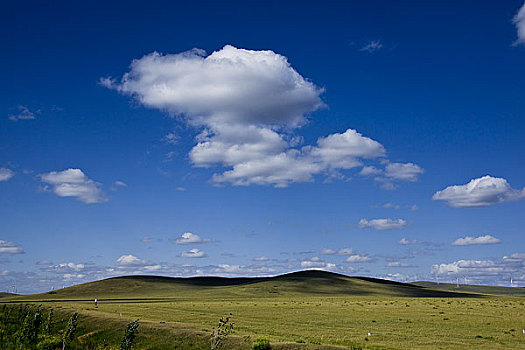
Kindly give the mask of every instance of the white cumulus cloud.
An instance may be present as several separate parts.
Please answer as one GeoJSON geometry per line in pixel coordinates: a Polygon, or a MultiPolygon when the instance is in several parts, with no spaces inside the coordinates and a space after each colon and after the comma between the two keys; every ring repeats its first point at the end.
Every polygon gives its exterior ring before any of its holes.
{"type": "Polygon", "coordinates": [[[101,184],[90,179],[79,169],[70,169],[72,168],[62,171],[56,171],[39,175],[42,182],[52,186],[52,191],[57,195],[61,197],[73,197],[85,203],[98,203],[107,201],[107,198],[101,188],[101,184]]]}
{"type": "Polygon", "coordinates": [[[297,73],[283,56],[270,51],[259,51],[240,49],[228,45],[206,57],[204,51],[196,49],[184,53],[163,55],[155,52],[132,62],[130,72],[125,74],[119,83],[104,79],[102,83],[122,93],[132,95],[146,106],[165,110],[178,115],[183,115],[193,123],[206,125],[215,124],[247,124],[286,125],[295,126],[305,122],[305,115],[321,107],[323,103],[319,96],[323,91],[297,73]]]}
{"type": "Polygon", "coordinates": [[[307,115],[325,106],[320,97],[324,90],[303,77],[293,69],[286,57],[269,50],[263,51],[241,49],[228,45],[207,56],[203,50],[195,49],[184,53],[163,55],[155,52],[133,61],[128,72],[121,79],[103,78],[101,84],[133,98],[145,106],[161,110],[180,117],[190,125],[201,130],[188,156],[194,167],[221,167],[226,169],[213,175],[212,180],[216,185],[227,184],[242,186],[255,184],[285,187],[292,183],[314,181],[314,175],[323,174],[330,178],[341,178],[339,171],[364,166],[363,160],[385,156],[385,149],[380,143],[364,136],[352,129],[320,137],[315,145],[301,146],[302,138],[293,134],[294,130],[308,122],[307,115]]]}
{"type": "Polygon", "coordinates": [[[513,19],[513,23],[515,24],[517,31],[517,38],[513,45],[516,45],[525,44],[525,2],[514,17],[513,19]]]}
{"type": "Polygon", "coordinates": [[[377,230],[400,229],[408,226],[408,222],[402,219],[374,219],[368,220],[363,218],[359,222],[359,228],[373,228],[377,230]]]}
{"type": "Polygon", "coordinates": [[[435,193],[432,198],[434,200],[445,200],[449,206],[456,207],[477,207],[488,206],[493,204],[516,200],[525,198],[525,188],[522,190],[513,189],[509,184],[505,178],[496,178],[488,175],[472,180],[467,184],[450,186],[442,190],[435,193]]]}
{"type": "Polygon", "coordinates": [[[459,238],[452,242],[452,245],[459,246],[475,245],[494,244],[501,243],[501,240],[497,238],[490,235],[485,235],[476,237],[467,236],[463,238],[459,238]]]}
{"type": "Polygon", "coordinates": [[[11,178],[16,174],[11,170],[7,168],[0,168],[0,182],[9,180],[11,178]]]}

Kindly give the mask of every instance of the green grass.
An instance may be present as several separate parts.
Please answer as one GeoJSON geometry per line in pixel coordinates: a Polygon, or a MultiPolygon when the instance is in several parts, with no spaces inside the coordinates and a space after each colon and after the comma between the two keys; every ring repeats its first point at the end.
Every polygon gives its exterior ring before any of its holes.
{"type": "Polygon", "coordinates": [[[513,349],[524,348],[525,337],[522,333],[525,323],[525,297],[496,296],[438,291],[418,286],[365,278],[354,278],[318,271],[308,271],[270,278],[242,279],[201,278],[183,279],[144,276],[115,278],[67,288],[53,293],[3,298],[2,302],[33,302],[55,307],[64,312],[78,311],[83,334],[95,331],[90,337],[119,341],[128,321],[141,318],[140,332],[137,340],[138,348],[159,349],[172,349],[175,343],[181,348],[208,348],[211,331],[221,317],[231,313],[235,326],[235,336],[230,339],[230,348],[250,349],[253,341],[260,336],[267,336],[274,349],[303,348],[325,348],[329,346],[360,347],[368,349],[513,349]],[[92,303],[95,297],[100,301],[97,309],[92,303]]]}

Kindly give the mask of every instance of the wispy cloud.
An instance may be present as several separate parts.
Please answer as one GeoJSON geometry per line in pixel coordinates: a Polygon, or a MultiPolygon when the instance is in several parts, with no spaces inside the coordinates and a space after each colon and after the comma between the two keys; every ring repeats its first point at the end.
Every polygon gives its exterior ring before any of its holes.
{"type": "Polygon", "coordinates": [[[5,241],[6,240],[0,240],[0,254],[24,254],[24,251],[17,243],[5,241]]]}
{"type": "Polygon", "coordinates": [[[372,258],[366,255],[354,254],[356,255],[351,255],[347,258],[345,260],[346,262],[351,263],[369,263],[374,261],[372,258]]]}
{"type": "Polygon", "coordinates": [[[412,163],[388,163],[385,168],[385,177],[394,179],[406,181],[413,182],[417,181],[419,176],[424,173],[424,169],[417,165],[412,163]]]}
{"type": "Polygon", "coordinates": [[[408,222],[402,219],[374,219],[368,220],[363,218],[359,222],[359,228],[372,228],[377,230],[381,230],[400,229],[406,227],[408,224],[408,222]]]}
{"type": "Polygon", "coordinates": [[[410,245],[417,244],[417,241],[415,240],[409,240],[403,237],[403,238],[398,241],[398,244],[403,245],[410,245]]]}
{"type": "Polygon", "coordinates": [[[25,106],[21,105],[17,107],[18,113],[14,114],[10,114],[8,115],[8,119],[12,121],[27,120],[29,120],[36,119],[35,114],[36,113],[31,111],[25,106]]]}
{"type": "Polygon", "coordinates": [[[513,19],[513,23],[515,24],[517,31],[517,38],[512,45],[516,46],[521,44],[525,44],[525,2],[514,17],[513,19]]]}
{"type": "Polygon", "coordinates": [[[338,250],[330,249],[323,249],[321,252],[322,255],[337,255],[342,256],[349,255],[353,254],[353,249],[351,248],[343,248],[338,250]]]}
{"type": "Polygon", "coordinates": [[[364,45],[360,50],[361,51],[365,51],[369,53],[372,53],[377,51],[383,48],[383,44],[379,41],[381,40],[371,40],[371,41],[364,45]]]}

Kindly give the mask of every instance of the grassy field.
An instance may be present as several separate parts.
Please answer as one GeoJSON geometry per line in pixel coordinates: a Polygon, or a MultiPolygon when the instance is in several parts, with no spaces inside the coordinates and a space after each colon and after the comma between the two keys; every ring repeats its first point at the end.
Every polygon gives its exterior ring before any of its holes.
{"type": "Polygon", "coordinates": [[[231,337],[228,348],[248,349],[255,338],[263,335],[268,336],[274,348],[321,348],[358,346],[368,349],[525,349],[525,298],[518,296],[495,296],[430,289],[425,287],[365,278],[354,278],[318,271],[308,271],[270,278],[234,279],[210,278],[177,279],[157,277],[123,277],[90,283],[43,294],[2,298],[1,302],[14,303],[26,302],[41,303],[65,315],[74,310],[80,313],[81,326],[79,330],[84,342],[100,342],[105,338],[107,343],[115,345],[128,321],[141,318],[141,332],[137,340],[137,348],[172,349],[176,344],[178,348],[197,349],[209,348],[209,335],[221,316],[232,314],[235,325],[235,337],[231,337]],[[93,304],[94,297],[100,300],[96,309],[93,304]]]}

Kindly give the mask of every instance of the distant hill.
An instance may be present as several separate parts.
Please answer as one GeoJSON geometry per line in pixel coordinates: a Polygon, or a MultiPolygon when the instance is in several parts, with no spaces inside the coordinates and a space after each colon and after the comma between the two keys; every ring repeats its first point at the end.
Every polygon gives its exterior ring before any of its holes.
{"type": "Polygon", "coordinates": [[[92,300],[96,297],[100,300],[137,300],[147,298],[153,300],[186,300],[216,298],[225,300],[232,299],[260,297],[264,298],[280,296],[343,296],[347,295],[366,296],[419,297],[471,297],[479,295],[455,291],[437,290],[423,286],[365,277],[351,277],[330,272],[314,270],[305,270],[272,277],[241,278],[203,277],[178,278],[154,276],[122,276],[78,285],[46,293],[9,298],[12,301],[53,301],[73,301],[92,300]]]}
{"type": "Polygon", "coordinates": [[[421,281],[412,283],[413,284],[421,287],[428,288],[436,290],[451,291],[460,292],[477,293],[493,295],[518,296],[525,296],[525,287],[505,287],[493,286],[475,285],[459,284],[459,287],[457,284],[441,283],[421,281]]]}
{"type": "Polygon", "coordinates": [[[17,296],[18,294],[11,293],[5,292],[0,292],[0,298],[8,297],[17,296]]]}

